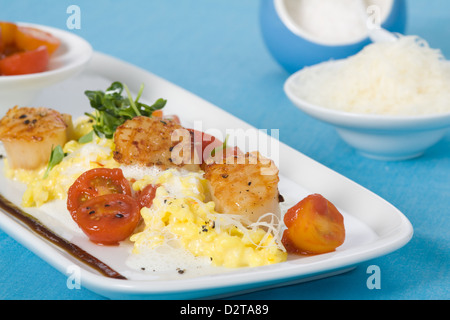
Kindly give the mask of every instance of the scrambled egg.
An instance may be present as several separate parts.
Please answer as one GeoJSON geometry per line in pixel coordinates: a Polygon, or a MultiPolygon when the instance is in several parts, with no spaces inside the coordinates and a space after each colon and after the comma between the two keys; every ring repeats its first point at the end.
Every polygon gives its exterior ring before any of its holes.
{"type": "Polygon", "coordinates": [[[257,226],[253,228],[245,228],[239,221],[238,217],[226,214],[217,213],[214,209],[215,205],[213,201],[207,201],[209,197],[206,187],[206,182],[202,174],[189,172],[184,174],[174,169],[170,169],[155,178],[147,177],[135,183],[133,187],[139,191],[147,182],[159,185],[151,208],[142,208],[141,212],[145,225],[144,230],[133,235],[130,240],[134,242],[133,254],[139,254],[141,250],[163,246],[180,246],[190,252],[195,256],[208,257],[213,265],[231,268],[252,266],[259,266],[281,262],[286,260],[287,254],[276,242],[274,235],[257,226]]]}
{"type": "MultiPolygon", "coordinates": [[[[150,183],[159,185],[151,208],[141,208],[141,215],[145,224],[130,239],[134,244],[132,253],[137,255],[144,249],[155,249],[162,246],[185,249],[196,257],[208,257],[212,265],[232,268],[236,267],[259,266],[286,261],[287,254],[282,246],[278,244],[274,235],[260,227],[245,228],[236,216],[216,212],[214,203],[210,198],[206,182],[201,172],[192,172],[170,169],[165,171],[156,171],[146,175],[140,174],[133,184],[133,189],[137,192],[150,183]]],[[[23,197],[23,207],[39,206],[53,200],[65,200],[69,188],[82,173],[90,169],[100,167],[120,167],[113,158],[114,144],[112,140],[98,138],[94,135],[93,140],[84,144],[73,140],[68,142],[63,148],[66,155],[63,160],[52,169],[47,177],[43,178],[46,168],[34,171],[9,169],[5,160],[6,176],[18,180],[28,185],[23,197]]],[[[81,121],[74,129],[79,138],[91,130],[91,126],[85,121],[81,121]]],[[[123,168],[126,176],[127,168],[123,168]]]]}
{"type": "MultiPolygon", "coordinates": [[[[63,150],[66,155],[62,161],[53,168],[45,179],[43,178],[47,167],[36,170],[14,169],[9,168],[7,160],[5,158],[5,173],[6,177],[25,183],[27,188],[22,198],[22,205],[25,207],[39,206],[50,201],[57,199],[61,200],[66,199],[68,189],[79,176],[87,170],[99,167],[118,167],[118,163],[113,158],[114,142],[111,140],[100,138],[94,135],[92,141],[87,143],[80,143],[74,140],[69,141],[64,145],[63,150]]],[[[76,136],[80,137],[91,130],[90,124],[83,119],[76,124],[75,131],[76,136]]]]}

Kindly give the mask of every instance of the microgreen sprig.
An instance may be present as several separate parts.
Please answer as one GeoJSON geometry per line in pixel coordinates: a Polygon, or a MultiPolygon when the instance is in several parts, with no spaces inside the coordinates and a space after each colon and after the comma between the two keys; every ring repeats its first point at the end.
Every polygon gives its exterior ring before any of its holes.
{"type": "Polygon", "coordinates": [[[144,116],[151,117],[154,111],[162,109],[165,105],[167,101],[161,98],[157,100],[153,105],[148,105],[139,101],[145,85],[141,85],[136,99],[132,98],[130,91],[127,86],[117,81],[111,84],[105,92],[101,91],[94,91],[88,90],[84,93],[89,99],[91,107],[95,109],[95,112],[85,114],[95,121],[93,129],[96,135],[100,137],[113,138],[116,128],[126,121],[138,116],[144,116]],[[126,96],[121,95],[125,88],[126,96]]]}
{"type": "Polygon", "coordinates": [[[220,151],[222,150],[226,150],[228,147],[227,143],[228,141],[229,135],[227,134],[225,138],[225,139],[221,145],[215,148],[211,151],[211,156],[215,156],[215,153],[220,151]]]}
{"type": "Polygon", "coordinates": [[[64,152],[61,146],[59,145],[53,148],[52,149],[50,157],[47,168],[44,174],[43,178],[46,179],[48,176],[50,171],[58,164],[62,161],[65,156],[64,152]]]}

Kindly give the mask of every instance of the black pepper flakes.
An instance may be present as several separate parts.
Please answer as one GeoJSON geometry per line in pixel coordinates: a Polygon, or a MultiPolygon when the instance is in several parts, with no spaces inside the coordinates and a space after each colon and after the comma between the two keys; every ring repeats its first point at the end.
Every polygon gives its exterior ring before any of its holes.
{"type": "Polygon", "coordinates": [[[226,179],[227,177],[228,179],[228,174],[222,174],[222,178],[226,179]]]}
{"type": "Polygon", "coordinates": [[[184,274],[185,270],[180,268],[178,268],[175,270],[179,273],[177,274],[184,274]]]}

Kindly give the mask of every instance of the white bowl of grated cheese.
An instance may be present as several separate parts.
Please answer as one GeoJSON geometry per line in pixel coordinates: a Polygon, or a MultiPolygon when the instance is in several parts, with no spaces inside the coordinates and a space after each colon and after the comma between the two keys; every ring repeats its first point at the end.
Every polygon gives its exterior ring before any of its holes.
{"type": "Polygon", "coordinates": [[[444,59],[439,50],[432,49],[422,40],[412,36],[403,36],[393,43],[378,43],[369,45],[358,54],[347,59],[327,62],[302,69],[289,77],[284,86],[284,91],[293,104],[310,116],[335,126],[341,138],[365,156],[382,160],[400,160],[412,158],[422,155],[426,150],[442,139],[450,127],[450,62],[444,59]]]}

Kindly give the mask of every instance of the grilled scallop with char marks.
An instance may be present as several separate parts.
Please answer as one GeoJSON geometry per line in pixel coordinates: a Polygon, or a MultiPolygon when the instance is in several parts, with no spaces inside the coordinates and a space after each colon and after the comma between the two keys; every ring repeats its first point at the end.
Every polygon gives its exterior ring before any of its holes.
{"type": "Polygon", "coordinates": [[[27,169],[32,170],[40,168],[44,166],[48,163],[52,149],[58,145],[63,146],[71,137],[73,128],[71,116],[66,114],[62,114],[55,110],[43,107],[36,108],[15,106],[14,108],[10,109],[4,117],[0,121],[0,139],[3,143],[7,156],[10,167],[14,169],[27,169]]]}
{"type": "Polygon", "coordinates": [[[125,165],[156,166],[165,169],[177,167],[192,170],[198,170],[199,165],[194,163],[192,156],[191,139],[190,132],[176,122],[169,119],[163,119],[156,117],[151,117],[139,116],[127,121],[116,129],[114,140],[116,148],[114,154],[114,159],[118,162],[125,165]]]}
{"type": "Polygon", "coordinates": [[[207,164],[204,169],[205,172],[204,176],[208,182],[209,187],[212,199],[215,203],[217,211],[221,213],[234,214],[240,215],[250,223],[257,222],[265,213],[271,213],[280,218],[278,183],[279,181],[278,170],[273,161],[264,157],[258,152],[253,152],[243,155],[235,155],[225,158],[224,163],[215,163],[207,164]]]}

